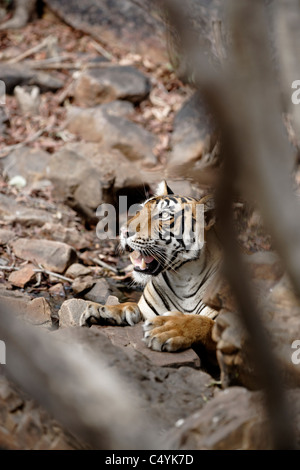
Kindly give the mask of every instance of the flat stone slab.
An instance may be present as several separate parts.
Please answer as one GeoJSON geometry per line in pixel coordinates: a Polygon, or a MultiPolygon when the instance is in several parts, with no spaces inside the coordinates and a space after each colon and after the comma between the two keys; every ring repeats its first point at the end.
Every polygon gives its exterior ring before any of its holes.
{"type": "Polygon", "coordinates": [[[148,348],[143,341],[143,337],[142,322],[134,326],[123,327],[111,326],[104,326],[94,325],[90,328],[96,329],[109,338],[113,345],[115,345],[124,349],[130,353],[130,349],[138,351],[145,356],[155,365],[160,366],[177,368],[183,366],[188,366],[196,368],[200,368],[200,358],[192,349],[171,353],[154,351],[148,348]]]}

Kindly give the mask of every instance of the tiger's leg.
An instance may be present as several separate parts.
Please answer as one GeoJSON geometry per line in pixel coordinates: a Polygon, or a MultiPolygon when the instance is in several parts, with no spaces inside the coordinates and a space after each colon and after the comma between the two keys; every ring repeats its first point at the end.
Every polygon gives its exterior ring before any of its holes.
{"type": "Polygon", "coordinates": [[[129,325],[133,326],[134,324],[139,322],[142,318],[140,310],[137,304],[132,302],[127,302],[122,304],[114,305],[103,305],[93,302],[88,302],[87,306],[85,310],[82,314],[80,320],[80,326],[90,326],[93,324],[123,325],[129,325]]]}
{"type": "Polygon", "coordinates": [[[211,336],[214,320],[208,317],[199,315],[188,315],[176,311],[172,311],[148,320],[143,324],[144,334],[144,340],[148,347],[157,351],[165,351],[172,352],[188,348],[195,344],[200,343],[209,351],[215,351],[216,345],[211,336]]]}

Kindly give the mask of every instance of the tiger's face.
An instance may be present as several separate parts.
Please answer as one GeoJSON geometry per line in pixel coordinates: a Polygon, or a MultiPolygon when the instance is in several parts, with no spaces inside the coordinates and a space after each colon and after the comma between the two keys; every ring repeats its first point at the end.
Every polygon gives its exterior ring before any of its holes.
{"type": "Polygon", "coordinates": [[[205,212],[207,212],[207,201],[187,197],[175,196],[164,181],[159,186],[157,195],[147,200],[137,214],[128,221],[127,225],[122,227],[120,236],[121,246],[130,253],[130,258],[134,268],[134,280],[141,284],[146,284],[151,278],[166,270],[175,270],[185,262],[197,259],[205,241],[204,233],[207,226],[205,219],[205,212]]]}

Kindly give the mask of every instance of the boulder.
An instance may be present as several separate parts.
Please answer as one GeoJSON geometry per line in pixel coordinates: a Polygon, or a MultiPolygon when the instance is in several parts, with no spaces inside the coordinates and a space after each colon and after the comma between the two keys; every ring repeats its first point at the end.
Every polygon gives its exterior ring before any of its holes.
{"type": "Polygon", "coordinates": [[[172,149],[168,157],[168,164],[173,166],[192,163],[203,158],[203,166],[207,165],[210,160],[206,161],[207,157],[212,151],[216,143],[216,137],[208,114],[203,103],[197,93],[186,101],[174,118],[174,128],[171,137],[170,145],[172,149]]]}
{"type": "Polygon", "coordinates": [[[150,83],[149,79],[134,67],[128,66],[113,65],[109,66],[107,65],[98,68],[88,69],[82,72],[76,82],[74,88],[74,93],[75,103],[80,106],[92,107],[99,104],[106,103],[116,100],[126,100],[135,104],[138,104],[147,97],[150,91],[150,83]]]}
{"type": "Polygon", "coordinates": [[[158,18],[157,13],[158,8],[153,0],[140,1],[128,0],[115,0],[112,2],[109,0],[86,0],[79,2],[72,0],[63,3],[58,0],[47,0],[46,2],[50,9],[65,21],[67,24],[92,36],[102,44],[116,48],[123,53],[129,52],[136,53],[148,56],[156,63],[161,63],[167,61],[167,56],[165,42],[165,26],[163,21],[158,18]]]}
{"type": "Polygon", "coordinates": [[[108,149],[118,149],[130,162],[138,162],[153,166],[158,161],[152,151],[156,144],[156,138],[151,133],[140,126],[123,117],[110,114],[101,105],[93,108],[84,109],[73,106],[68,108],[67,126],[68,130],[82,139],[92,142],[98,142],[108,149]]]}
{"type": "Polygon", "coordinates": [[[109,296],[112,292],[112,290],[108,282],[104,278],[96,281],[94,285],[90,291],[84,296],[86,300],[96,302],[101,304],[105,304],[109,296]]]}
{"type": "Polygon", "coordinates": [[[6,94],[12,94],[16,86],[21,85],[34,85],[38,86],[41,92],[56,91],[64,86],[64,82],[52,75],[42,72],[30,69],[28,65],[18,64],[12,64],[2,63],[0,66],[0,79],[5,82],[6,88],[6,94]]]}
{"type": "Polygon", "coordinates": [[[79,321],[82,314],[86,308],[87,302],[81,299],[70,299],[65,301],[64,301],[58,313],[59,319],[59,325],[61,328],[73,326],[79,326],[79,321]]]}
{"type": "MultiPolygon", "coordinates": [[[[169,432],[165,439],[166,445],[170,448],[181,450],[268,450],[272,448],[271,433],[268,420],[263,404],[263,397],[261,392],[252,392],[240,387],[233,387],[220,392],[201,409],[187,418],[178,422],[176,428],[169,432]]],[[[297,439],[299,439],[300,411],[300,389],[289,392],[289,398],[294,410],[294,415],[297,432],[297,439]]]]}
{"type": "Polygon", "coordinates": [[[167,367],[178,368],[183,366],[187,366],[196,368],[200,368],[200,359],[196,353],[191,349],[174,353],[163,353],[151,350],[143,341],[143,333],[142,324],[140,323],[133,326],[121,327],[109,326],[105,327],[94,325],[91,328],[99,329],[101,333],[108,337],[113,344],[121,348],[126,349],[129,354],[128,349],[132,349],[139,352],[144,356],[154,365],[162,367],[167,367]]]}
{"type": "Polygon", "coordinates": [[[13,151],[6,157],[1,160],[1,166],[4,174],[10,179],[16,176],[23,176],[28,184],[34,182],[34,181],[43,177],[46,168],[49,163],[51,155],[47,152],[40,149],[34,149],[24,146],[13,151]]]}
{"type": "Polygon", "coordinates": [[[52,326],[52,311],[50,306],[47,300],[43,297],[39,297],[32,300],[26,305],[25,316],[25,320],[34,325],[43,326],[49,328],[52,326]]]}
{"type": "Polygon", "coordinates": [[[41,264],[45,269],[62,274],[67,268],[71,264],[76,260],[76,252],[72,247],[64,243],[49,240],[37,239],[20,238],[11,244],[16,256],[22,259],[30,261],[36,264],[41,264]]]}
{"type": "Polygon", "coordinates": [[[68,268],[65,274],[65,276],[74,279],[78,277],[89,275],[91,273],[91,269],[79,263],[74,263],[68,268]]]}
{"type": "Polygon", "coordinates": [[[1,449],[18,450],[70,450],[83,448],[75,438],[61,427],[48,413],[35,402],[30,399],[23,393],[2,374],[0,376],[0,405],[1,415],[0,438],[0,445],[1,449]]]}
{"type": "MultiPolygon", "coordinates": [[[[292,345],[294,341],[299,339],[300,325],[300,304],[286,275],[282,276],[282,267],[275,253],[261,252],[247,257],[250,270],[254,278],[253,283],[254,294],[260,311],[263,324],[270,339],[270,344],[284,379],[289,386],[299,386],[300,382],[298,366],[292,362],[292,345]]],[[[231,385],[241,384],[253,390],[260,386],[251,357],[252,341],[241,322],[236,306],[232,299],[230,289],[223,284],[223,288],[215,286],[219,303],[218,307],[220,311],[213,329],[213,336],[217,344],[217,356],[221,371],[221,380],[224,387],[231,385]]],[[[214,296],[210,295],[210,305],[214,305],[214,296]]]]}
{"type": "MultiPolygon", "coordinates": [[[[202,408],[213,396],[214,390],[212,376],[202,371],[191,367],[181,366],[177,368],[169,367],[161,367],[153,363],[135,348],[131,347],[118,347],[109,340],[104,332],[108,327],[97,328],[93,326],[89,328],[77,327],[60,329],[52,333],[68,344],[79,344],[84,349],[105,361],[108,369],[118,373],[130,389],[133,397],[138,397],[142,404],[142,409],[155,423],[161,435],[179,420],[187,417],[193,412],[202,408]]],[[[112,327],[122,330],[124,327],[112,327]]]]}
{"type": "Polygon", "coordinates": [[[0,245],[4,245],[8,244],[11,241],[16,237],[16,235],[12,230],[4,229],[0,229],[0,245]]]}

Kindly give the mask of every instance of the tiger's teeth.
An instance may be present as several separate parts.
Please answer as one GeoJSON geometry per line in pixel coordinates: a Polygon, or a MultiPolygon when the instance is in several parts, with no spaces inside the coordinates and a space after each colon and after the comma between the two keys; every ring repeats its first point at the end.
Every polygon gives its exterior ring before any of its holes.
{"type": "Polygon", "coordinates": [[[140,269],[144,270],[144,269],[148,268],[147,267],[146,263],[143,257],[142,260],[142,261],[140,265],[140,269]]]}

